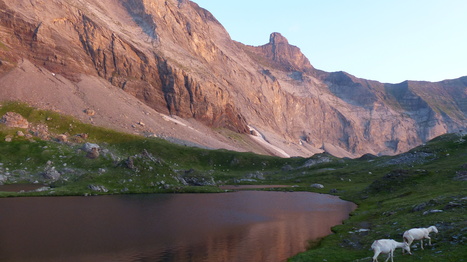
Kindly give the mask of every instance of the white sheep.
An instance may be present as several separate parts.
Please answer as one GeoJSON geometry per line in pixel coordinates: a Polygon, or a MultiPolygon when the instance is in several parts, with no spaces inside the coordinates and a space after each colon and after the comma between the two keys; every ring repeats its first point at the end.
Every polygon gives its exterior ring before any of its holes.
{"type": "Polygon", "coordinates": [[[392,239],[378,239],[380,240],[375,240],[371,246],[374,252],[373,260],[371,261],[375,262],[378,262],[377,256],[378,257],[380,253],[387,254],[388,254],[388,258],[384,261],[387,262],[391,257],[391,262],[393,262],[393,253],[396,248],[402,248],[403,250],[407,250],[411,255],[409,245],[405,242],[398,242],[392,239]]]}
{"type": "Polygon", "coordinates": [[[438,229],[434,226],[431,226],[427,228],[413,228],[404,232],[403,236],[404,242],[408,243],[409,247],[411,245],[414,240],[420,240],[421,242],[421,249],[425,249],[423,247],[423,239],[427,239],[429,240],[429,244],[431,247],[431,239],[428,235],[432,232],[438,233],[438,229]]]}

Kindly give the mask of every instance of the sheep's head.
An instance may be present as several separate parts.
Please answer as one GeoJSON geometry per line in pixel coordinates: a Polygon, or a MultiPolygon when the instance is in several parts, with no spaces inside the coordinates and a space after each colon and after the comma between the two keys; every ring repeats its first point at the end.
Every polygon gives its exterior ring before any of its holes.
{"type": "Polygon", "coordinates": [[[406,251],[411,255],[413,254],[411,253],[409,244],[406,242],[404,242],[403,248],[402,246],[403,252],[405,250],[406,251]]]}
{"type": "Polygon", "coordinates": [[[432,232],[438,233],[438,228],[437,230],[436,226],[431,226],[432,232]]]}

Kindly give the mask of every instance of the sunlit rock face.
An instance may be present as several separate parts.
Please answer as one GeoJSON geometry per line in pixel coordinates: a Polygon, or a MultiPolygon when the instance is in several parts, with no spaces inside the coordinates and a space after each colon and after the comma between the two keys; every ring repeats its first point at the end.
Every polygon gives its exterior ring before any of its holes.
{"type": "MultiPolygon", "coordinates": [[[[467,77],[434,83],[408,81],[398,84],[388,84],[362,79],[343,72],[328,73],[314,68],[298,47],[289,44],[286,38],[279,33],[272,33],[267,44],[260,46],[248,46],[232,40],[227,32],[212,14],[190,1],[160,0],[110,0],[0,1],[0,78],[11,79],[12,72],[21,76],[21,70],[16,70],[25,61],[31,62],[39,71],[53,73],[56,79],[46,78],[42,81],[52,81],[66,99],[81,99],[83,106],[92,107],[92,98],[83,102],[83,93],[68,90],[65,86],[106,86],[106,91],[100,91],[98,95],[110,97],[115,88],[140,101],[154,112],[145,111],[137,118],[145,123],[152,123],[147,119],[156,114],[162,114],[186,120],[185,124],[164,132],[168,136],[198,143],[211,148],[223,148],[284,156],[306,156],[325,151],[338,156],[355,157],[365,154],[395,154],[406,151],[436,136],[466,128],[465,118],[467,110],[467,77]],[[251,130],[255,130],[255,136],[249,136],[251,130]],[[181,133],[182,127],[189,131],[181,133]],[[54,81],[63,76],[63,81],[54,81]]],[[[5,101],[13,91],[15,98],[32,103],[36,102],[22,81],[0,80],[0,98],[5,101]]],[[[114,122],[129,124],[123,117],[117,120],[102,110],[97,112],[111,127],[114,122]]],[[[156,123],[145,127],[152,133],[160,133],[164,125],[156,123]]],[[[57,103],[55,107],[65,112],[65,103],[57,103]]],[[[45,88],[52,86],[38,81],[45,88]]],[[[87,95],[96,90],[88,88],[87,95]]]]}

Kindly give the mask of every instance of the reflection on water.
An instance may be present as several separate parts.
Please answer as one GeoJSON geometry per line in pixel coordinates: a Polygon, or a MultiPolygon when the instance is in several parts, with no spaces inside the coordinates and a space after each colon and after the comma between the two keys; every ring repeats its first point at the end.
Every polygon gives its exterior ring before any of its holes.
{"type": "Polygon", "coordinates": [[[230,261],[283,261],[288,257],[305,250],[308,240],[321,237],[330,233],[330,227],[340,223],[356,206],[332,196],[302,192],[287,193],[281,192],[242,191],[233,193],[215,194],[167,194],[89,197],[64,197],[0,199],[0,261],[230,261]]]}

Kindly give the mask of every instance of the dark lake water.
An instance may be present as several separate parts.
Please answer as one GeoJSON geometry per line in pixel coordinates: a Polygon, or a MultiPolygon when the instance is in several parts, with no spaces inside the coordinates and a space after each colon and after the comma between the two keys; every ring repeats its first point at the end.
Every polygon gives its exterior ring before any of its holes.
{"type": "Polygon", "coordinates": [[[333,196],[303,192],[281,192],[242,191],[222,194],[165,194],[76,197],[48,197],[0,199],[0,261],[88,261],[194,261],[237,262],[283,261],[297,253],[305,250],[309,240],[331,234],[330,227],[341,223],[356,206],[333,196]]]}

